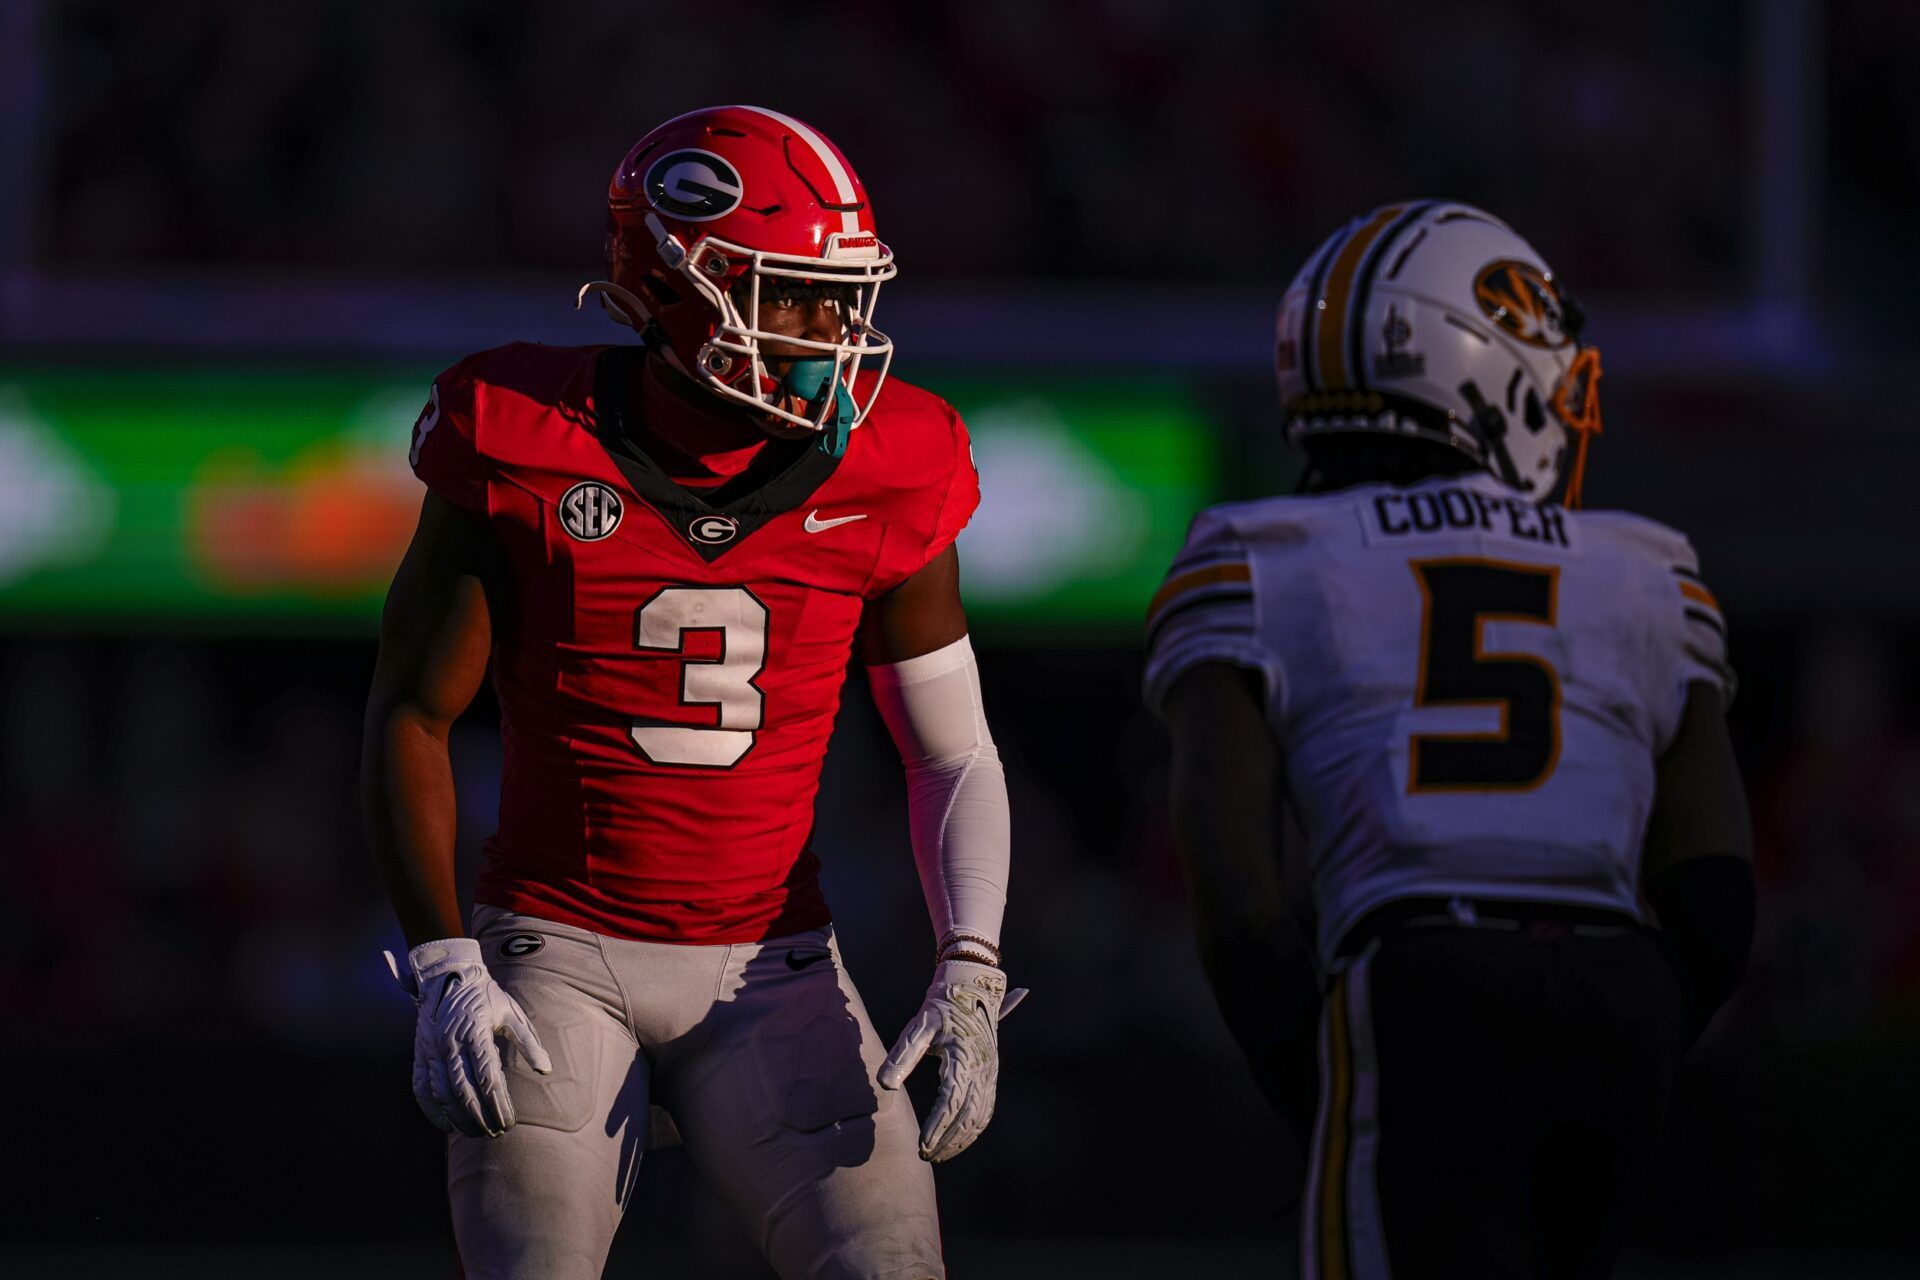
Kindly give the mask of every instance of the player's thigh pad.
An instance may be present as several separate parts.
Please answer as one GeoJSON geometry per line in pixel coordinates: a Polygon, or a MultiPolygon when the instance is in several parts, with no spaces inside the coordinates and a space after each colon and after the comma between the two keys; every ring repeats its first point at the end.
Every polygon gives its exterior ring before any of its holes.
{"type": "Polygon", "coordinates": [[[647,1136],[648,1068],[621,1015],[621,995],[592,934],[482,907],[474,920],[488,969],[522,1006],[553,1061],[553,1073],[541,1077],[507,1041],[500,1046],[516,1117],[515,1126],[499,1138],[449,1138],[449,1188],[459,1253],[468,1280],[598,1277],[627,1199],[647,1136]]]}
{"type": "Polygon", "coordinates": [[[714,1034],[694,1059],[675,1069],[670,1104],[694,1159],[727,1199],[783,1280],[919,1280],[943,1276],[931,1167],[918,1157],[918,1124],[905,1091],[882,1091],[874,1079],[886,1052],[844,970],[830,931],[824,929],[741,948],[722,985],[733,993],[716,1005],[714,1034]]]}
{"type": "Polygon", "coordinates": [[[476,931],[490,975],[519,1002],[552,1060],[552,1073],[536,1073],[510,1039],[498,1041],[518,1124],[531,1124],[573,1133],[595,1118],[606,1119],[606,1107],[626,1076],[637,1047],[625,1023],[624,1000],[596,937],[588,932],[482,906],[475,911],[476,931]]]}
{"type": "MultiPolygon", "coordinates": [[[[747,1038],[766,1109],[784,1128],[798,1133],[851,1135],[866,1129],[880,1102],[862,1054],[863,1029],[836,987],[829,989],[833,959],[814,962],[823,972],[810,979],[803,975],[788,977],[781,985],[795,989],[799,998],[781,1002],[751,1022],[747,1038]]],[[[862,1140],[849,1138],[851,1146],[862,1140]]]]}

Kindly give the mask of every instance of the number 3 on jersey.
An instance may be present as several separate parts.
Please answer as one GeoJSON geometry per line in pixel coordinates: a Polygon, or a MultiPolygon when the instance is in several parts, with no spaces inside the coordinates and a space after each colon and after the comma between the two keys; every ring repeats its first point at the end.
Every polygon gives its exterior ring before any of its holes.
{"type": "Polygon", "coordinates": [[[1414,733],[1409,740],[1409,793],[1532,790],[1549,779],[1557,763],[1560,746],[1560,687],[1557,674],[1545,660],[1523,653],[1486,653],[1483,644],[1484,625],[1490,621],[1554,626],[1555,622],[1558,569],[1480,559],[1441,559],[1410,562],[1423,596],[1422,637],[1415,707],[1499,706],[1501,727],[1494,733],[1414,733]]]}
{"type": "Polygon", "coordinates": [[[680,705],[718,707],[718,728],[699,728],[636,716],[632,722],[631,737],[649,763],[730,769],[749,752],[762,725],[764,694],[753,682],[764,666],[768,627],[767,607],[743,587],[709,588],[676,586],[663,588],[636,612],[636,648],[684,654],[687,631],[720,631],[720,652],[716,658],[681,657],[680,705]]]}

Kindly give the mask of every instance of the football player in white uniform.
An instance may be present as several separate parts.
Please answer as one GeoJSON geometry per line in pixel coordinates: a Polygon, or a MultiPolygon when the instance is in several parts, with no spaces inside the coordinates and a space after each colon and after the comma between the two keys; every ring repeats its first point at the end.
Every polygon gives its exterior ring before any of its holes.
{"type": "Polygon", "coordinates": [[[1313,1134],[1302,1209],[1302,1269],[1308,1277],[1602,1276],[1618,1249],[1624,1204],[1658,1137],[1679,1056],[1743,974],[1754,915],[1747,808],[1723,718],[1733,687],[1721,614],[1683,535],[1639,516],[1578,509],[1587,444],[1599,430],[1597,351],[1579,342],[1580,316],[1541,257],[1503,222],[1467,205],[1427,199],[1390,204],[1354,220],[1316,250],[1281,302],[1275,358],[1289,437],[1308,454],[1300,493],[1202,511],[1151,608],[1146,697],[1173,731],[1172,803],[1208,972],[1225,1015],[1277,1109],[1313,1134]],[[1285,900],[1278,858],[1283,800],[1304,832],[1311,904],[1285,900]],[[1294,906],[1318,918],[1312,942],[1294,906]]]}

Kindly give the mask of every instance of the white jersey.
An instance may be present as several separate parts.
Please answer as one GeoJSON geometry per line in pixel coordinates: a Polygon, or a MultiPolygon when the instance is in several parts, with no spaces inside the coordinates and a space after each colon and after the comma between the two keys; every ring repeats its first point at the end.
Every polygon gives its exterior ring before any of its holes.
{"type": "Polygon", "coordinates": [[[1225,505],[1201,512],[1150,611],[1146,699],[1157,710],[1182,671],[1209,660],[1249,668],[1264,677],[1268,720],[1285,755],[1288,792],[1306,834],[1323,957],[1366,912],[1396,898],[1457,895],[1592,905],[1639,917],[1639,855],[1653,797],[1656,760],[1675,736],[1689,683],[1704,680],[1732,698],[1721,615],[1684,536],[1644,517],[1534,504],[1483,472],[1400,488],[1382,485],[1225,505]]]}

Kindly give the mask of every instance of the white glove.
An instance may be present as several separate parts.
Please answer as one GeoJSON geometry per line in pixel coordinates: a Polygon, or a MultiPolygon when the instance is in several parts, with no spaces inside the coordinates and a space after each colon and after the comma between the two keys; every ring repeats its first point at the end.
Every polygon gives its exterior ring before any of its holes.
{"type": "Polygon", "coordinates": [[[467,936],[422,943],[407,954],[410,978],[402,975],[392,953],[386,953],[387,965],[417,1004],[412,1087],[417,1101],[428,1119],[442,1131],[497,1137],[513,1126],[516,1119],[494,1037],[508,1035],[537,1073],[551,1073],[552,1063],[519,1004],[491,978],[483,962],[479,942],[467,936]]]}
{"type": "Polygon", "coordinates": [[[997,1024],[1027,994],[1023,988],[1008,994],[1004,971],[985,964],[960,959],[940,962],[921,1008],[901,1034],[877,1075],[882,1088],[897,1090],[929,1051],[941,1058],[939,1093],[922,1125],[919,1151],[922,1158],[938,1164],[968,1148],[986,1127],[994,1112],[997,1090],[997,1024]]]}

